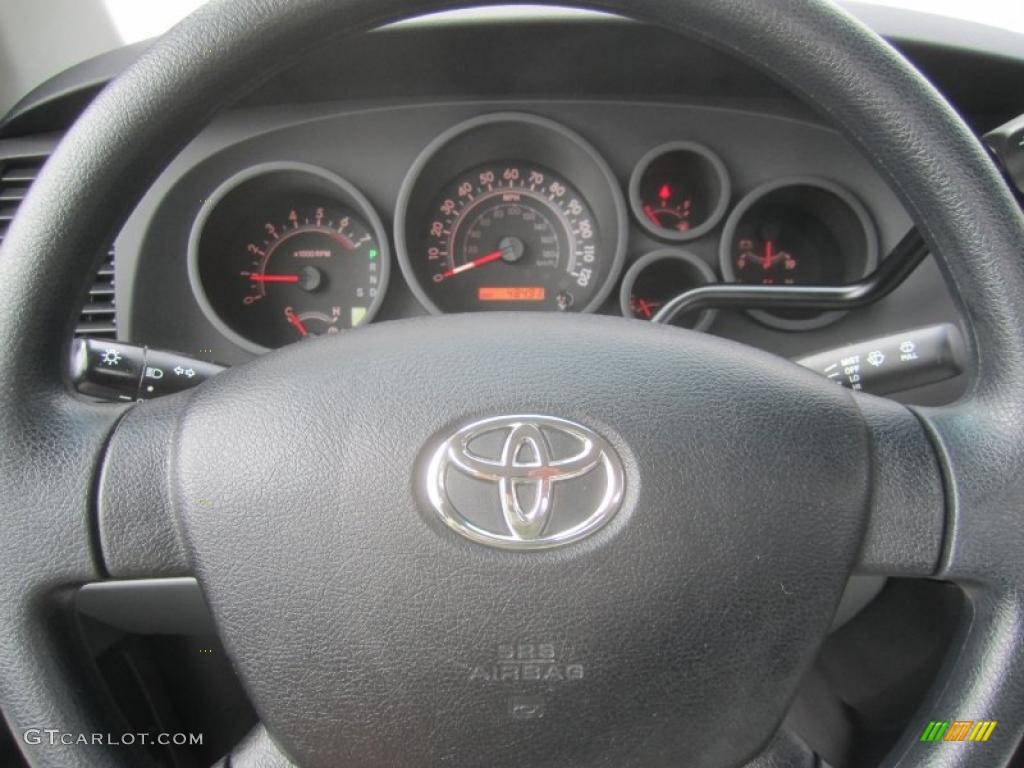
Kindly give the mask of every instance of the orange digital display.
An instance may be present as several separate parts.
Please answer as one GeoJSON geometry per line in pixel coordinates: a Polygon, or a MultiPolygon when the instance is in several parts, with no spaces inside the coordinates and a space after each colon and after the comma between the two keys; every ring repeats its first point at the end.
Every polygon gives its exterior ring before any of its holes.
{"type": "Polygon", "coordinates": [[[543,301],[545,297],[545,288],[541,286],[494,286],[490,287],[479,287],[478,292],[478,300],[482,302],[487,301],[543,301]]]}

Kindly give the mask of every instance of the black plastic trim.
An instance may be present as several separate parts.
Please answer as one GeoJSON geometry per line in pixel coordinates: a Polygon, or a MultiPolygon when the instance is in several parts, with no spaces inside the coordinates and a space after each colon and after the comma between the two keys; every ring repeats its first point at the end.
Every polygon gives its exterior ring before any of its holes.
{"type": "Polygon", "coordinates": [[[214,634],[216,630],[205,599],[196,580],[190,577],[146,579],[89,583],[80,588],[75,598],[75,607],[81,613],[123,631],[139,634],[214,634]]]}
{"type": "MultiPolygon", "coordinates": [[[[948,91],[956,84],[948,75],[963,78],[965,70],[984,74],[986,88],[979,90],[972,87],[978,76],[968,77],[972,84],[951,95],[965,113],[971,115],[999,93],[1020,94],[1017,86],[1024,71],[1024,36],[1003,29],[922,12],[890,8],[859,2],[839,2],[848,10],[903,52],[931,77],[941,89],[948,91]]],[[[146,40],[96,56],[72,67],[42,83],[23,97],[0,121],[0,138],[61,130],[69,125],[103,87],[134,61],[153,43],[146,40]]],[[[505,17],[492,13],[483,19],[468,19],[465,15],[453,14],[450,20],[434,18],[404,22],[374,33],[401,34],[486,25],[499,26],[511,20],[556,29],[565,25],[636,25],[633,21],[597,13],[581,12],[568,16],[558,9],[531,9],[530,15],[519,13],[505,17]]],[[[1024,109],[1024,104],[1005,104],[1007,111],[975,126],[978,130],[989,130],[1024,109]]],[[[775,93],[776,87],[770,87],[766,95],[775,93]]]]}

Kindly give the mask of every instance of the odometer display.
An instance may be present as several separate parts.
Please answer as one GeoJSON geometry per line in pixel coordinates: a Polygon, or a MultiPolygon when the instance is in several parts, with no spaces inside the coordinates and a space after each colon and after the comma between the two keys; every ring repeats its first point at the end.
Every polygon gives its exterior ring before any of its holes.
{"type": "Polygon", "coordinates": [[[444,185],[429,208],[429,219],[423,222],[418,249],[413,252],[412,267],[432,302],[443,312],[520,309],[578,311],[588,307],[609,276],[611,258],[606,258],[593,211],[584,196],[568,179],[546,167],[523,161],[501,161],[473,167],[444,185]]]}
{"type": "Polygon", "coordinates": [[[545,288],[538,286],[532,287],[502,286],[498,287],[490,286],[478,288],[478,300],[483,301],[544,301],[546,294],[545,288]]]}

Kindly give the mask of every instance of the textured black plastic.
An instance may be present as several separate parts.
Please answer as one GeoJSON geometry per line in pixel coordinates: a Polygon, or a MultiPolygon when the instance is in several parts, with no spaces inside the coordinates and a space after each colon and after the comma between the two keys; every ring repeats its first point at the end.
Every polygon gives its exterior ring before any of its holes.
{"type": "Polygon", "coordinates": [[[466,766],[663,765],[729,765],[754,755],[771,736],[826,631],[860,544],[869,492],[868,436],[849,392],[779,358],[703,335],[608,318],[505,313],[379,324],[349,335],[295,345],[217,377],[191,397],[175,445],[175,502],[193,562],[227,647],[266,726],[294,760],[304,766],[366,765],[429,766],[451,756],[466,766]],[[535,554],[483,548],[454,534],[417,498],[430,445],[476,417],[524,413],[554,414],[591,426],[614,445],[627,468],[624,508],[605,528],[579,544],[535,554]],[[556,681],[490,680],[506,646],[553,647],[556,681]],[[517,696],[539,698],[544,717],[522,722],[509,715],[517,696]]]}
{"type": "MultiPolygon", "coordinates": [[[[92,487],[106,437],[124,406],[85,405],[53,391],[32,393],[28,383],[4,375],[5,392],[20,391],[16,407],[8,396],[0,407],[0,432],[6,444],[0,458],[0,506],[3,516],[3,534],[0,538],[0,559],[4,565],[0,591],[0,706],[19,747],[26,749],[22,735],[28,728],[56,728],[67,733],[126,732],[126,728],[79,643],[72,610],[72,585],[99,580],[104,574],[94,555],[94,532],[91,511],[92,487]]],[[[93,755],[83,755],[80,748],[58,744],[51,746],[47,740],[36,748],[32,764],[55,767],[78,765],[105,766],[147,765],[144,754],[129,746],[115,753],[98,748],[93,755]]],[[[3,303],[0,335],[7,336],[14,304],[3,303]]],[[[5,245],[0,270],[9,265],[16,252],[5,245]]]]}
{"type": "Polygon", "coordinates": [[[191,578],[159,578],[155,579],[134,579],[122,581],[103,581],[85,585],[76,593],[75,606],[77,611],[117,629],[134,634],[207,635],[215,634],[216,630],[204,598],[195,580],[191,578]]]}
{"type": "Polygon", "coordinates": [[[860,394],[857,401],[870,428],[872,444],[872,511],[857,567],[863,572],[907,577],[933,575],[939,567],[945,522],[945,492],[935,449],[919,419],[904,407],[888,400],[860,394]]]}
{"type": "Polygon", "coordinates": [[[109,443],[97,493],[97,512],[99,539],[107,574],[120,579],[187,575],[189,570],[170,510],[170,448],[183,400],[181,396],[168,396],[139,406],[129,411],[119,424],[109,443]]]}
{"type": "MultiPolygon", "coordinates": [[[[820,635],[861,532],[866,489],[866,431],[846,395],[784,364],[722,342],[622,329],[591,317],[558,327],[579,335],[583,354],[563,334],[542,378],[535,363],[499,380],[500,346],[522,352],[528,330],[542,336],[559,324],[550,318],[516,321],[500,332],[477,319],[453,318],[376,329],[270,356],[200,387],[181,432],[180,499],[196,564],[227,646],[278,743],[310,765],[337,765],[352,747],[374,764],[473,764],[483,745],[469,743],[465,755],[415,750],[470,739],[457,726],[493,738],[485,764],[525,762],[542,751],[529,732],[499,727],[478,708],[486,694],[473,692],[459,709],[463,681],[418,661],[443,651],[484,653],[492,632],[575,637],[596,673],[587,683],[611,698],[584,700],[585,718],[537,721],[562,764],[601,765],[622,755],[646,765],[735,763],[765,743],[820,635]],[[412,525],[396,482],[410,482],[408,459],[429,426],[469,415],[445,395],[437,403],[412,396],[414,382],[438,393],[418,346],[437,351],[435,331],[460,337],[438,362],[466,371],[480,342],[467,338],[475,327],[487,342],[468,378],[454,383],[480,409],[533,400],[595,422],[632,460],[633,498],[620,520],[561,558],[485,554],[412,525]],[[263,392],[289,395],[293,413],[305,389],[289,365],[310,371],[313,353],[352,352],[379,373],[371,388],[339,394],[344,382],[320,382],[302,417],[312,444],[335,450],[337,514],[314,519],[330,498],[312,499],[285,439],[300,423],[275,436],[241,424],[237,398],[254,404],[263,392]],[[716,457],[757,456],[764,447],[788,453],[794,465],[782,472],[783,457],[767,452],[774,474],[724,488],[721,474],[706,471],[716,457]],[[253,477],[242,459],[226,484],[227,451],[242,434],[255,466],[267,471],[272,457],[293,471],[259,475],[261,493],[242,484],[253,477]],[[281,578],[257,595],[240,573],[268,584],[268,573],[216,550],[231,533],[235,553],[256,553],[281,578]],[[705,491],[720,510],[750,508],[756,492],[765,496],[765,517],[702,516],[695,498],[705,491]],[[646,354],[655,346],[692,387],[680,393],[646,354]],[[622,363],[636,364],[655,384],[651,410],[640,411],[640,378],[630,379],[622,363]],[[674,489],[684,481],[690,507],[670,519],[661,480],[674,489]],[[598,754],[589,729],[603,725],[629,738],[598,754]],[[203,516],[196,508],[207,483],[228,514],[203,516]],[[784,584],[770,605],[754,602],[775,580],[752,581],[761,567],[784,584]],[[342,710],[364,694],[372,705],[340,725],[331,704],[342,710]],[[638,500],[644,498],[671,536],[644,526],[638,500]],[[692,744],[680,744],[679,717],[695,713],[692,744]],[[707,370],[707,388],[681,358],[688,350],[707,370]],[[754,411],[738,393],[764,405],[761,388],[778,396],[771,408],[754,411]],[[661,450],[640,453],[642,425],[661,450]],[[390,430],[362,416],[361,402],[392,425],[390,430]],[[534,612],[515,589],[518,580],[540,603],[534,612]],[[394,586],[369,595],[358,587],[380,585],[390,572],[394,586]],[[781,499],[808,529],[799,531],[781,510],[781,499]],[[647,714],[643,728],[625,734],[617,714],[636,725],[647,714]],[[825,442],[824,421],[848,438],[825,442]],[[393,340],[396,349],[370,352],[364,345],[393,340]],[[295,554],[303,540],[301,558],[273,560],[275,549],[295,554]],[[616,590],[615,599],[597,602],[604,584],[616,590]],[[443,637],[455,645],[440,649],[422,641],[443,637]],[[608,569],[573,570],[575,559],[608,569]],[[394,429],[403,410],[413,430],[394,429]],[[778,559],[746,560],[762,548],[778,559]],[[390,391],[398,393],[386,415],[380,411],[390,391]],[[716,534],[736,534],[732,552],[716,534]],[[212,430],[202,417],[240,432],[212,430]],[[463,719],[440,721],[438,707],[463,719]],[[416,684],[442,682],[431,695],[416,684]],[[485,611],[480,599],[504,595],[485,611]],[[360,464],[372,449],[382,462],[360,464]],[[473,377],[487,385],[468,392],[473,377]]],[[[222,102],[332,30],[358,31],[412,10],[403,0],[240,0],[210,4],[163,39],[94,102],[51,158],[10,229],[0,261],[0,343],[10,361],[0,372],[0,431],[17,442],[0,463],[5,578],[0,589],[0,701],[15,730],[43,723],[63,730],[106,731],[102,708],[65,651],[53,596],[64,585],[94,578],[87,499],[102,444],[118,411],[80,404],[66,396],[56,347],[71,328],[53,306],[75,306],[89,263],[163,165],[222,102]]],[[[831,5],[803,0],[785,4],[648,0],[624,10],[715,42],[777,75],[841,125],[893,185],[947,271],[969,325],[977,375],[967,401],[921,415],[940,448],[953,515],[941,573],[969,584],[972,622],[927,711],[1001,721],[989,742],[941,753],[909,732],[889,762],[901,765],[1006,765],[1024,730],[1024,646],[1021,635],[1024,390],[1024,265],[1018,257],[1024,222],[1009,191],[981,147],[937,93],[876,37],[831,5]]],[[[41,766],[146,764],[117,751],[48,746],[31,752],[41,766]]],[[[570,695],[557,693],[552,712],[566,712],[570,695]]],[[[589,3],[614,12],[626,3],[589,3]]],[[[420,11],[455,5],[423,1],[420,11]]],[[[309,462],[322,470],[330,455],[309,462]]]]}

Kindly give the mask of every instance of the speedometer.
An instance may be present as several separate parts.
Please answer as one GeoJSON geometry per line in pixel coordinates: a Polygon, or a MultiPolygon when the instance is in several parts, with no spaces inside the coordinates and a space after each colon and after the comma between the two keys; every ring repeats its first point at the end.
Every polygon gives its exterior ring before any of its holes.
{"type": "Polygon", "coordinates": [[[548,168],[524,161],[508,161],[481,165],[461,175],[445,186],[432,207],[437,215],[426,223],[418,260],[413,262],[436,305],[446,313],[486,309],[548,309],[564,311],[588,306],[607,274],[607,265],[598,261],[602,249],[593,214],[583,195],[566,179],[548,168]]]}
{"type": "Polygon", "coordinates": [[[574,132],[543,118],[513,112],[477,117],[449,130],[429,145],[411,169],[400,194],[396,217],[396,247],[403,272],[420,301],[432,312],[507,310],[593,311],[606,299],[620,272],[624,258],[626,227],[625,205],[613,174],[593,148],[574,132]]]}

